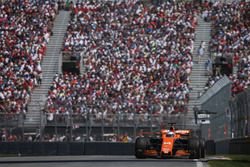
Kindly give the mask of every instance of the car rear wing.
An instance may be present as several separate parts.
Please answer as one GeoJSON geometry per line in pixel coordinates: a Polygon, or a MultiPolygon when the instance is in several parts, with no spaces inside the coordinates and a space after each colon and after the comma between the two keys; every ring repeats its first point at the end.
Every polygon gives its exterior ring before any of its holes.
{"type": "Polygon", "coordinates": [[[176,130],[175,132],[176,134],[185,135],[189,135],[190,134],[190,130],[176,130]]]}

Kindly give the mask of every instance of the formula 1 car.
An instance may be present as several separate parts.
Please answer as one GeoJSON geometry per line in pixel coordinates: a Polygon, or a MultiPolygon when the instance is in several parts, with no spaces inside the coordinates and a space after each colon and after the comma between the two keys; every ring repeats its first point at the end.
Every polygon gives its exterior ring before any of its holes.
{"type": "Polygon", "coordinates": [[[154,136],[148,137],[139,137],[136,139],[135,146],[135,157],[137,158],[156,157],[163,158],[181,156],[187,156],[192,159],[197,159],[206,157],[205,156],[205,140],[191,130],[175,130],[175,129],[172,124],[169,129],[162,129],[159,134],[159,132],[154,134],[154,136]]]}

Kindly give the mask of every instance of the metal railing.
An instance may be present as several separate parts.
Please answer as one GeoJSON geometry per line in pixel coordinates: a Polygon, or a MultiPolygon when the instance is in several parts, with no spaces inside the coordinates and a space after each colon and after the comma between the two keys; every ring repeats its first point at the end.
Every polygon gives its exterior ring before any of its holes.
{"type": "Polygon", "coordinates": [[[12,113],[0,113],[0,127],[18,127],[16,126],[21,125],[24,119],[24,115],[20,114],[12,113]]]}
{"type": "Polygon", "coordinates": [[[230,104],[231,118],[232,125],[232,129],[231,134],[232,132],[233,137],[237,137],[237,138],[241,137],[245,137],[250,136],[250,88],[248,88],[248,89],[241,93],[237,95],[236,96],[235,98],[231,100],[229,104],[230,104]]]}
{"type": "Polygon", "coordinates": [[[135,140],[135,138],[143,132],[153,132],[158,131],[162,128],[166,128],[169,127],[168,123],[177,122],[177,128],[191,129],[193,125],[184,125],[183,123],[185,118],[183,114],[182,116],[167,114],[152,114],[144,113],[146,114],[122,113],[111,114],[99,113],[95,114],[83,113],[61,114],[51,113],[42,114],[43,121],[41,121],[44,125],[41,129],[36,132],[30,132],[26,130],[23,123],[20,123],[26,119],[19,114],[10,116],[4,114],[0,115],[0,119],[2,123],[0,127],[0,133],[1,141],[70,141],[113,141],[115,137],[115,141],[122,141],[123,136],[127,136],[131,142],[135,140]]]}
{"type": "Polygon", "coordinates": [[[61,55],[62,55],[62,61],[79,61],[81,57],[81,53],[83,52],[79,51],[80,52],[76,51],[78,52],[63,51],[61,55]]]}

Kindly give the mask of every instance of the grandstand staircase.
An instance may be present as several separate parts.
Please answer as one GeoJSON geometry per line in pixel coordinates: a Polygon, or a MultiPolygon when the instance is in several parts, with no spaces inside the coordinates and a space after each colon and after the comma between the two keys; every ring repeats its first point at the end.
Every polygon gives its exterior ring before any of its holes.
{"type": "Polygon", "coordinates": [[[188,106],[188,112],[186,116],[186,124],[191,125],[189,124],[193,125],[195,124],[194,117],[193,107],[196,106],[200,109],[199,97],[204,91],[204,87],[209,77],[210,76],[206,75],[205,63],[207,60],[209,56],[208,46],[210,39],[210,33],[211,29],[210,24],[211,23],[203,21],[203,19],[198,16],[198,25],[196,29],[196,37],[194,45],[196,45],[194,47],[193,62],[194,62],[191,75],[190,78],[190,86],[192,89],[190,92],[190,98],[188,106]],[[200,45],[201,41],[205,41],[206,45],[205,46],[205,52],[203,56],[200,59],[199,64],[198,61],[197,51],[200,45]]]}
{"type": "Polygon", "coordinates": [[[42,84],[35,88],[31,95],[31,100],[28,106],[28,111],[26,115],[26,118],[24,122],[24,128],[29,129],[34,129],[32,130],[41,129],[44,125],[44,118],[42,110],[44,107],[46,99],[47,94],[52,82],[55,75],[55,74],[60,72],[61,62],[60,60],[62,44],[63,43],[63,39],[65,35],[67,27],[70,17],[70,11],[59,11],[59,13],[55,19],[53,30],[52,28],[53,33],[47,46],[46,54],[44,58],[42,63],[42,67],[43,75],[42,84]]]}

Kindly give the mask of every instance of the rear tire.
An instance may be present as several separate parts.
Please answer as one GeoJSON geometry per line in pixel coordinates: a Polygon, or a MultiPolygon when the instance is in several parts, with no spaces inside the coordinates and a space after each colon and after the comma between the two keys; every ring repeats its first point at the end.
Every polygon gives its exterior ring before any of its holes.
{"type": "Polygon", "coordinates": [[[135,146],[135,157],[139,159],[146,158],[144,154],[145,149],[146,150],[148,143],[148,139],[144,137],[140,137],[136,139],[135,146]]]}

